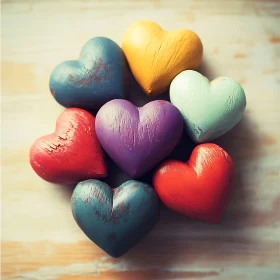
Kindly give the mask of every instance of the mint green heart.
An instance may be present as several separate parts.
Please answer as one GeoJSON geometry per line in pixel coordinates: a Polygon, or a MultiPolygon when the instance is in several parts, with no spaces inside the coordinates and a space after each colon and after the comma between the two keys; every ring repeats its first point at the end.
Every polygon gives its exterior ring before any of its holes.
{"type": "Polygon", "coordinates": [[[172,104],[176,106],[180,111],[183,117],[186,131],[195,143],[208,142],[215,139],[224,134],[234,127],[241,119],[244,113],[246,105],[246,97],[243,89],[237,81],[229,77],[219,77],[211,82],[205,77],[196,71],[186,70],[177,75],[173,80],[170,86],[170,97],[172,104]]]}

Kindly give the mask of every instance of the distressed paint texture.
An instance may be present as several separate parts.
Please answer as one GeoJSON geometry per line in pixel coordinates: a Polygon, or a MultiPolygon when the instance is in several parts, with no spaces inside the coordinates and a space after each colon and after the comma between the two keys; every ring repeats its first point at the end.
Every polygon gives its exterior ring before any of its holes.
{"type": "Polygon", "coordinates": [[[203,49],[201,41],[197,34],[190,30],[182,29],[168,32],[164,30],[156,23],[151,21],[144,20],[133,23],[127,30],[124,35],[122,43],[122,48],[127,58],[131,70],[136,80],[140,85],[145,93],[151,96],[155,96],[161,94],[168,89],[173,78],[182,71],[188,69],[197,69],[201,62],[203,49]]]}
{"type": "Polygon", "coordinates": [[[170,154],[181,138],[183,130],[183,120],[178,109],[169,102],[162,100],[153,101],[140,108],[125,100],[112,100],[104,105],[98,112],[96,116],[96,130],[97,136],[102,146],[115,163],[119,166],[131,176],[135,178],[143,175],[157,164],[161,160],[170,154]]]}
{"type": "MultiPolygon", "coordinates": [[[[280,202],[279,188],[280,176],[280,149],[279,110],[280,44],[276,42],[280,36],[279,22],[280,8],[278,0],[254,1],[235,0],[231,1],[204,0],[190,1],[127,1],[123,0],[93,1],[52,1],[2,0],[1,21],[1,211],[1,280],[23,280],[141,280],[145,279],[164,280],[274,280],[279,279],[279,249],[280,229],[279,224],[280,202]],[[39,178],[29,165],[29,149],[34,139],[53,131],[55,121],[63,109],[51,98],[48,87],[50,73],[59,61],[75,58],[84,42],[95,36],[106,36],[121,45],[124,30],[133,22],[142,19],[155,21],[166,30],[186,28],[193,30],[199,35],[204,45],[203,63],[199,69],[210,80],[220,76],[234,77],[244,88],[248,102],[244,117],[232,130],[215,141],[232,156],[236,169],[234,192],[223,219],[218,226],[189,219],[163,207],[158,222],[150,233],[137,245],[121,258],[113,259],[87,238],[74,221],[70,207],[72,188],[48,184],[39,178]],[[238,52],[247,56],[242,59],[233,59],[238,52]]],[[[150,100],[133,80],[129,100],[136,100],[139,107],[150,100]]],[[[171,157],[186,162],[189,156],[186,136],[171,157]]],[[[112,164],[111,186],[115,187],[123,182],[114,183],[123,173],[112,164]]]]}
{"type": "Polygon", "coordinates": [[[159,212],[159,201],[156,193],[149,185],[133,180],[127,181],[118,187],[113,189],[105,183],[97,180],[86,180],[78,184],[74,190],[71,201],[73,215],[78,225],[90,239],[110,255],[117,258],[121,256],[138,243],[151,229],[155,224],[158,218],[159,212]]]}
{"type": "Polygon", "coordinates": [[[54,133],[46,136],[41,137],[34,142],[30,149],[30,163],[35,172],[42,178],[49,182],[59,184],[69,184],[78,183],[79,181],[91,178],[104,178],[107,174],[107,168],[102,148],[97,138],[95,130],[95,117],[85,110],[77,108],[69,108],[62,112],[56,121],[56,129],[54,133]]]}
{"type": "Polygon", "coordinates": [[[243,89],[237,81],[229,77],[220,77],[214,80],[210,84],[208,79],[198,72],[189,70],[186,70],[177,75],[170,85],[170,98],[172,103],[179,109],[183,116],[186,130],[189,136],[197,143],[208,142],[213,140],[224,134],[234,127],[241,119],[244,113],[246,105],[246,97],[243,89]]]}
{"type": "Polygon", "coordinates": [[[102,105],[111,100],[117,98],[125,98],[127,71],[127,64],[123,53],[120,47],[116,43],[109,39],[104,37],[95,37],[87,42],[82,49],[79,60],[73,60],[60,63],[53,71],[51,75],[49,85],[51,93],[56,100],[62,105],[66,107],[75,107],[93,110],[98,110],[102,105]]]}
{"type": "Polygon", "coordinates": [[[160,198],[167,207],[177,212],[192,218],[214,223],[220,222],[228,204],[231,195],[233,190],[234,170],[234,164],[230,156],[227,152],[217,145],[212,143],[197,145],[186,163],[176,160],[168,160],[162,163],[155,172],[153,179],[153,184],[160,198]]]}

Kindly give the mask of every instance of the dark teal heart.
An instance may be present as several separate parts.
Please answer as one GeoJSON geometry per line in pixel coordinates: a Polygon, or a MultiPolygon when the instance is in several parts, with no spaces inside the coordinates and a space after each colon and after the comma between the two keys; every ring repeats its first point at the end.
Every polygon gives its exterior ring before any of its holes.
{"type": "Polygon", "coordinates": [[[82,49],[79,59],[62,62],[54,69],[51,75],[49,84],[51,93],[59,104],[65,107],[76,107],[91,110],[97,110],[105,103],[113,99],[123,99],[125,96],[125,89],[127,73],[127,63],[122,50],[114,41],[104,37],[96,37],[87,42],[82,49]]]}
{"type": "Polygon", "coordinates": [[[149,232],[156,222],[159,214],[159,201],[156,192],[149,185],[133,180],[128,181],[114,189],[110,188],[106,183],[96,180],[87,180],[79,183],[74,190],[71,201],[73,215],[78,225],[88,237],[96,244],[110,255],[116,258],[122,255],[135,245],[149,232]]]}

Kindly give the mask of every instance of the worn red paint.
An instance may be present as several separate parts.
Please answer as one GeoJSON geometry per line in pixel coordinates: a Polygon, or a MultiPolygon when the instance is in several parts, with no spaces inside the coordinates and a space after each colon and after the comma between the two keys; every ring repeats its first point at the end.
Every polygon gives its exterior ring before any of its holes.
{"type": "Polygon", "coordinates": [[[111,76],[111,71],[110,66],[105,63],[102,59],[99,59],[98,61],[94,63],[94,66],[90,69],[86,68],[86,66],[83,67],[84,71],[75,73],[77,74],[75,75],[77,76],[69,75],[69,80],[74,84],[81,87],[87,87],[92,84],[95,83],[99,83],[109,81],[111,76]]]}
{"type": "Polygon", "coordinates": [[[95,210],[95,215],[100,218],[101,216],[100,211],[99,210],[95,210]]]}
{"type": "Polygon", "coordinates": [[[110,221],[114,222],[112,223],[117,223],[121,218],[122,220],[124,216],[129,214],[130,205],[129,204],[127,205],[122,201],[112,210],[112,214],[110,218],[110,221]]]}
{"type": "Polygon", "coordinates": [[[227,205],[233,189],[234,165],[232,159],[222,148],[215,144],[209,143],[198,145],[193,151],[187,163],[182,162],[175,160],[169,160],[163,163],[157,170],[154,175],[153,182],[156,191],[164,204],[173,210],[189,217],[214,223],[219,223],[227,205]]]}
{"type": "Polygon", "coordinates": [[[101,178],[106,176],[107,170],[103,152],[95,133],[95,117],[83,109],[73,108],[69,108],[62,113],[57,120],[56,129],[54,133],[42,137],[35,141],[30,150],[30,163],[35,172],[43,179],[50,182],[60,184],[73,184],[86,179],[95,178],[101,178]],[[89,129],[92,133],[87,133],[89,129]]]}

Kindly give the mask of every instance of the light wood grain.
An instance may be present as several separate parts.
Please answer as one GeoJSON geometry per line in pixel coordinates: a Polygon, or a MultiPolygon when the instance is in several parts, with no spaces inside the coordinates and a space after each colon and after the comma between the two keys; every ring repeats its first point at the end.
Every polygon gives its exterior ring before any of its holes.
{"type": "Polygon", "coordinates": [[[2,56],[1,60],[2,100],[2,142],[1,177],[2,197],[1,201],[2,235],[2,279],[65,280],[77,279],[128,280],[148,279],[267,280],[280,280],[280,224],[279,220],[280,206],[280,24],[280,1],[171,1],[167,0],[149,1],[31,1],[2,1],[2,56]],[[64,60],[76,58],[82,45],[93,36],[107,36],[120,44],[124,31],[134,20],[149,19],[156,21],[165,29],[190,28],[198,33],[204,45],[204,61],[200,71],[211,79],[220,76],[232,76],[243,85],[247,96],[248,106],[243,120],[230,132],[216,141],[232,155],[236,166],[236,181],[234,193],[221,225],[212,225],[190,220],[163,208],[159,222],[146,238],[121,259],[112,259],[85,237],[73,220],[69,204],[72,189],[49,184],[39,179],[28,164],[29,147],[37,137],[53,131],[56,118],[63,108],[54,101],[48,90],[49,75],[56,64],[64,60]]]}

